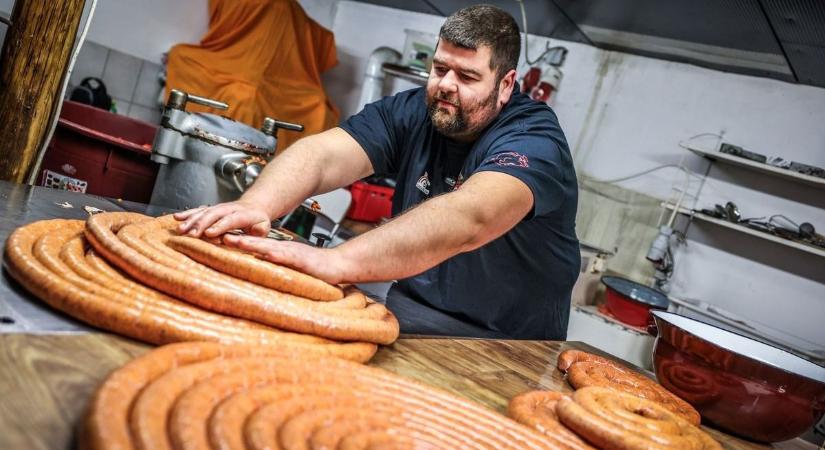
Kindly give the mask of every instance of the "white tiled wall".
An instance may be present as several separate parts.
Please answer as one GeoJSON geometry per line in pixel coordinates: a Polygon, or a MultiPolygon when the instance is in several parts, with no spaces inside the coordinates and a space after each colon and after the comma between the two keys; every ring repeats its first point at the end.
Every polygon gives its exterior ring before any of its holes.
{"type": "Polygon", "coordinates": [[[78,85],[87,77],[96,77],[102,80],[116,105],[117,113],[158,125],[162,113],[158,102],[162,88],[158,80],[158,75],[163,67],[158,63],[137,58],[87,40],[82,47],[74,66],[70,79],[70,84],[66,94],[68,99],[73,88],[78,85]]]}

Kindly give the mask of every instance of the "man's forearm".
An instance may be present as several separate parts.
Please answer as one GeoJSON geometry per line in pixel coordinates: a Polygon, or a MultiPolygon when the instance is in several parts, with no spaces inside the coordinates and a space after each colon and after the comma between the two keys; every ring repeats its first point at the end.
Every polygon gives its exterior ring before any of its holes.
{"type": "Polygon", "coordinates": [[[459,190],[429,200],[388,223],[355,238],[331,250],[331,256],[341,268],[340,281],[351,282],[383,281],[404,278],[418,274],[457,254],[473,250],[504,234],[525,217],[533,206],[532,193],[526,185],[509,175],[491,172],[483,172],[472,176],[459,190]]]}
{"type": "Polygon", "coordinates": [[[481,225],[471,215],[451,210],[449,194],[428,201],[385,224],[338,246],[334,249],[347,264],[343,278],[348,282],[362,282],[388,280],[404,278],[420,273],[457,254],[471,249],[473,240],[471,236],[481,229],[481,225]]]}
{"type": "Polygon", "coordinates": [[[289,147],[266,166],[250,189],[242,196],[241,200],[265,206],[271,218],[282,216],[296,207],[305,199],[315,194],[324,193],[349,184],[356,180],[372,173],[372,165],[364,152],[353,138],[338,127],[319,134],[304,138],[289,147]]]}
{"type": "Polygon", "coordinates": [[[240,200],[260,205],[268,212],[271,218],[280,217],[293,209],[305,199],[313,194],[320,183],[321,152],[313,152],[311,148],[311,137],[295,143],[267,164],[255,182],[243,195],[240,200]]]}

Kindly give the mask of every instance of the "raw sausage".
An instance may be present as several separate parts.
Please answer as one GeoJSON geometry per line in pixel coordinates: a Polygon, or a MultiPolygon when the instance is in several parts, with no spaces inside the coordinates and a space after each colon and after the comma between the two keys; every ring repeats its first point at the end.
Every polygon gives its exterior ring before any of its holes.
{"type": "Polygon", "coordinates": [[[245,280],[283,292],[321,301],[329,301],[341,299],[343,294],[341,289],[310,276],[286,267],[263,261],[250,254],[235,250],[231,250],[202,240],[186,236],[174,236],[169,238],[168,245],[173,249],[187,256],[200,263],[237,278],[245,280]]]}
{"type": "Polygon", "coordinates": [[[594,449],[560,422],[556,412],[556,405],[561,398],[570,396],[561,392],[545,391],[529,391],[521,394],[510,400],[508,407],[508,416],[520,423],[532,427],[545,434],[549,440],[557,444],[560,449],[583,450],[590,450],[594,449]]]}
{"type": "Polygon", "coordinates": [[[93,449],[195,448],[247,446],[253,442],[243,437],[257,436],[254,441],[275,448],[302,448],[313,440],[332,443],[339,449],[370,442],[406,446],[415,444],[417,448],[520,449],[555,449],[542,434],[467,400],[382,370],[335,358],[307,357],[295,354],[275,356],[248,346],[230,346],[208,343],[182,343],[165,346],[141,356],[110,375],[97,392],[88,418],[84,443],[93,449]],[[320,429],[328,430],[324,435],[318,435],[320,429]]]}
{"type": "Polygon", "coordinates": [[[568,381],[576,389],[591,386],[599,386],[614,389],[656,402],[694,425],[698,425],[701,419],[699,414],[691,405],[648,378],[627,369],[621,369],[615,366],[592,361],[580,361],[572,364],[568,370],[568,381]]]}
{"type": "MultiPolygon", "coordinates": [[[[106,213],[90,217],[85,230],[86,236],[91,245],[108,260],[138,280],[168,294],[212,311],[256,321],[282,329],[346,341],[363,341],[387,344],[395,340],[399,333],[397,320],[382,304],[370,303],[364,309],[356,310],[331,306],[331,302],[317,302],[271,290],[263,294],[264,288],[240,281],[191,261],[184,271],[178,268],[180,263],[173,263],[176,259],[141,240],[142,231],[155,231],[169,225],[162,222],[170,219],[160,219],[154,224],[129,213],[106,213]],[[191,276],[193,270],[197,270],[198,277],[191,276]],[[113,230],[119,230],[116,237],[113,230]],[[130,226],[134,221],[138,225],[130,226]]],[[[184,257],[166,247],[168,251],[184,257]]]]}
{"type": "Polygon", "coordinates": [[[555,410],[562,422],[599,448],[606,449],[636,450],[643,449],[686,449],[695,450],[706,449],[721,450],[721,445],[700,429],[655,402],[611,389],[598,387],[586,387],[578,390],[569,398],[561,398],[555,410]]]}

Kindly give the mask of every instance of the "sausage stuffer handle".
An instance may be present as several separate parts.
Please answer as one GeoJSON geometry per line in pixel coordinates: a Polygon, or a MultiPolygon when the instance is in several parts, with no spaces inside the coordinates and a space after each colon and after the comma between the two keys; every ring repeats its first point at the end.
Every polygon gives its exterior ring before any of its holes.
{"type": "Polygon", "coordinates": [[[166,106],[168,108],[172,108],[181,110],[185,110],[186,104],[189,102],[217,109],[222,110],[228,109],[228,104],[223,102],[187,93],[176,89],[172,89],[169,95],[166,106]]]}

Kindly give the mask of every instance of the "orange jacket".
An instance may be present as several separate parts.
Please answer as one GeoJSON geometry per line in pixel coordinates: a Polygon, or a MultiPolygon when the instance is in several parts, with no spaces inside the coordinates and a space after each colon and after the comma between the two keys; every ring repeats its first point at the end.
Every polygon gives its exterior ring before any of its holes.
{"type": "Polygon", "coordinates": [[[338,64],[333,34],[312,20],[295,0],[209,0],[210,28],[198,45],[182,44],[174,46],[169,53],[167,71],[167,92],[173,88],[229,103],[229,111],[222,112],[196,105],[189,106],[189,110],[219,113],[259,129],[265,116],[304,125],[304,132],[278,130],[278,147],[279,151],[300,138],[326,130],[338,124],[339,112],[326,95],[321,83],[320,74],[338,64]]]}

